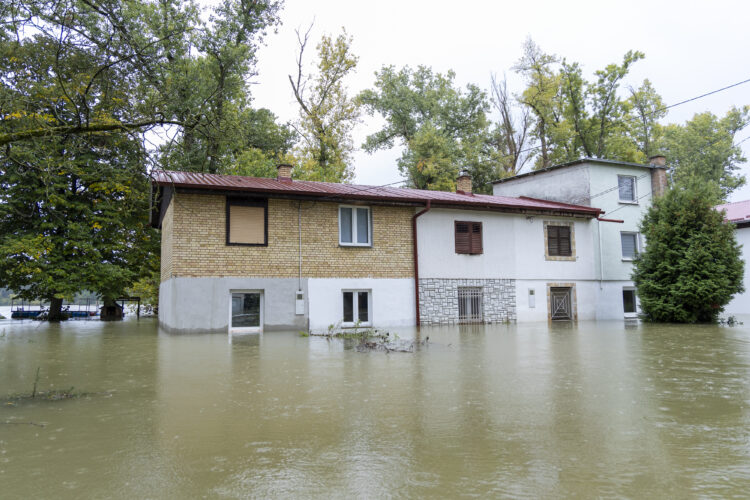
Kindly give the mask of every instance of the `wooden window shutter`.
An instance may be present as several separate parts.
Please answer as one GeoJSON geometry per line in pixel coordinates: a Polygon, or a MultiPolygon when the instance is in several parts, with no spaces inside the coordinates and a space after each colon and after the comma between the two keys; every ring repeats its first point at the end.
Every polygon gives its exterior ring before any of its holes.
{"type": "Polygon", "coordinates": [[[482,222],[454,221],[455,233],[455,252],[461,254],[480,254],[483,252],[482,243],[482,222]]]}
{"type": "Polygon", "coordinates": [[[559,238],[559,250],[561,256],[571,256],[572,254],[571,248],[570,227],[566,226],[560,226],[558,230],[559,238]]]}
{"type": "Polygon", "coordinates": [[[471,243],[469,223],[456,221],[454,224],[455,234],[455,252],[461,254],[467,254],[471,253],[471,243]]]}
{"type": "Polygon", "coordinates": [[[470,239],[471,247],[471,254],[482,254],[483,250],[482,245],[482,222],[472,222],[471,225],[471,235],[470,239]]]}
{"type": "Polygon", "coordinates": [[[550,256],[559,256],[559,245],[558,232],[559,226],[547,226],[548,240],[548,252],[550,256]]]}
{"type": "Polygon", "coordinates": [[[548,252],[549,256],[571,256],[572,254],[570,231],[570,227],[566,226],[547,226],[548,252]]]}

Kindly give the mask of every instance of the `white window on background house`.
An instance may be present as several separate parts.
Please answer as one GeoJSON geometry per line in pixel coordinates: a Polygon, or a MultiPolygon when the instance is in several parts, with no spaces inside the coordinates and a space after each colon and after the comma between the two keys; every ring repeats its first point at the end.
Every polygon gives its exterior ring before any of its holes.
{"type": "Polygon", "coordinates": [[[339,206],[339,243],[343,246],[372,246],[372,237],[370,207],[343,206],[339,206]]]}
{"type": "Polygon", "coordinates": [[[344,290],[342,294],[343,300],[343,326],[350,326],[357,324],[364,326],[369,326],[372,324],[371,311],[371,291],[367,290],[344,290]]]}
{"type": "Polygon", "coordinates": [[[629,203],[637,203],[636,190],[636,177],[632,176],[618,176],[619,201],[629,203]]]}
{"type": "Polygon", "coordinates": [[[634,259],[639,251],[638,242],[638,233],[632,232],[621,232],[621,236],[622,258],[625,260],[630,260],[634,259]]]}

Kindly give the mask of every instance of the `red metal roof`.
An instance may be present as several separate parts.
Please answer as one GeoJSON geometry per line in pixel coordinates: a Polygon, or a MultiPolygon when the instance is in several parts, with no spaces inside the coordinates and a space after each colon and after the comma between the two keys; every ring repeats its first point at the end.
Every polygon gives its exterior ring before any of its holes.
{"type": "Polygon", "coordinates": [[[715,208],[719,211],[726,210],[725,220],[731,222],[741,222],[746,220],[750,220],[750,200],[740,201],[741,202],[728,203],[716,206],[715,208]]]}
{"type": "Polygon", "coordinates": [[[323,198],[400,202],[424,203],[429,202],[440,205],[454,205],[458,208],[493,208],[524,209],[573,213],[590,216],[596,216],[604,212],[597,208],[523,197],[509,197],[479,194],[470,194],[414,189],[307,181],[281,181],[276,179],[174,171],[153,171],[153,180],[157,185],[183,188],[223,190],[282,195],[296,195],[323,198]]]}

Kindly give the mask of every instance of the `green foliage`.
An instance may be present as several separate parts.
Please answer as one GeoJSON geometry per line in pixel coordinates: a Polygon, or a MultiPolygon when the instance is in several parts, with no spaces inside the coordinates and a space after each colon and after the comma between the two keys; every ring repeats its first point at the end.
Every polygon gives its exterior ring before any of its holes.
{"type": "Polygon", "coordinates": [[[673,172],[673,179],[676,184],[684,187],[705,184],[712,189],[712,199],[715,204],[725,201],[731,192],[745,184],[745,177],[740,172],[740,165],[746,161],[741,148],[733,143],[736,134],[750,123],[750,107],[746,106],[740,108],[732,107],[722,119],[709,112],[697,114],[683,126],[671,124],[665,127],[662,150],[669,160],[669,165],[673,172]]]}
{"type": "MultiPolygon", "coordinates": [[[[526,88],[519,97],[520,101],[531,109],[536,121],[534,135],[540,144],[540,155],[537,159],[536,168],[543,168],[554,164],[586,157],[617,159],[625,161],[641,161],[646,159],[645,154],[629,136],[628,124],[635,119],[631,114],[632,104],[618,95],[619,86],[628,73],[632,64],[643,58],[644,54],[637,51],[630,51],[625,54],[621,64],[611,64],[594,73],[596,80],[590,81],[585,79],[579,64],[545,53],[529,38],[524,45],[524,54],[513,68],[526,78],[526,88]]],[[[644,108],[648,106],[650,84],[646,81],[637,97],[644,108]]],[[[650,115],[643,133],[650,132],[650,115]]]]}
{"type": "Polygon", "coordinates": [[[632,278],[637,288],[644,316],[648,321],[690,323],[716,321],[722,309],[731,299],[733,295],[743,291],[743,263],[740,246],[736,242],[733,225],[723,223],[723,214],[713,209],[712,192],[710,188],[695,185],[687,189],[680,187],[672,189],[660,198],[656,199],[642,221],[641,232],[647,243],[645,251],[636,258],[632,278]]]}
{"type": "Polygon", "coordinates": [[[71,299],[78,291],[91,290],[104,297],[116,297],[141,274],[144,257],[157,248],[158,236],[148,225],[148,178],[142,174],[143,154],[139,143],[125,136],[80,136],[72,137],[66,141],[40,139],[7,148],[0,157],[0,281],[24,299],[71,299]]]}
{"type": "Polygon", "coordinates": [[[300,108],[300,117],[296,127],[302,139],[295,151],[297,168],[294,173],[295,177],[306,180],[333,182],[343,182],[350,181],[354,175],[351,159],[353,148],[351,134],[354,124],[359,120],[359,106],[348,94],[343,80],[355,71],[358,59],[351,51],[352,38],[344,31],[334,39],[328,35],[324,35],[317,47],[318,59],[315,75],[304,75],[303,56],[307,44],[310,30],[300,40],[300,50],[297,61],[298,72],[296,78],[289,76],[292,89],[300,108]]]}
{"type": "Polygon", "coordinates": [[[363,147],[368,152],[393,147],[398,141],[407,147],[399,161],[399,169],[413,187],[425,189],[452,190],[459,170],[467,170],[473,176],[476,192],[489,192],[491,188],[489,181],[496,177],[495,167],[491,162],[486,146],[489,140],[489,124],[486,115],[489,105],[486,94],[474,85],[467,85],[465,92],[454,85],[455,74],[451,71],[446,74],[435,73],[429,68],[420,65],[415,71],[407,66],[398,71],[392,66],[386,66],[376,73],[375,89],[364,90],[358,98],[370,115],[377,113],[384,117],[386,123],[383,129],[367,137],[363,147]]]}

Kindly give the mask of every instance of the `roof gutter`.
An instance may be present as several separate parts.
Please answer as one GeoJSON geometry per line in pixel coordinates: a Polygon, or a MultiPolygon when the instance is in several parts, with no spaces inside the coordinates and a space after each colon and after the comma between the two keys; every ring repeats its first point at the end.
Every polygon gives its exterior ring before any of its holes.
{"type": "Polygon", "coordinates": [[[412,219],[413,241],[413,252],[414,274],[415,298],[416,324],[417,328],[421,326],[420,315],[419,292],[419,270],[418,247],[417,218],[429,211],[431,208],[431,201],[428,200],[424,209],[413,215],[412,219]]]}

